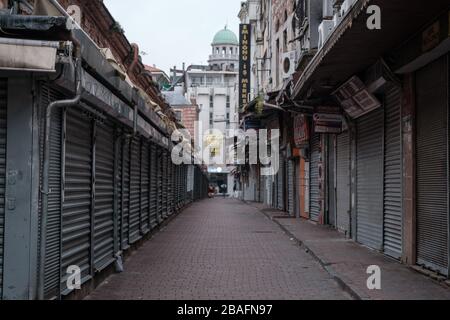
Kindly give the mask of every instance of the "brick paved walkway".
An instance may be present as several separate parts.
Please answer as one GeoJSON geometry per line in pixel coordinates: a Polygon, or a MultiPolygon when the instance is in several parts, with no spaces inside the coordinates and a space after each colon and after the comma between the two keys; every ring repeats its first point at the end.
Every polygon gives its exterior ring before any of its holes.
{"type": "Polygon", "coordinates": [[[125,273],[113,275],[87,299],[179,300],[216,300],[220,299],[233,300],[275,299],[279,300],[318,299],[349,299],[349,297],[312,257],[303,251],[276,225],[256,209],[236,200],[222,199],[214,199],[196,203],[190,207],[140,249],[125,263],[125,273]]]}

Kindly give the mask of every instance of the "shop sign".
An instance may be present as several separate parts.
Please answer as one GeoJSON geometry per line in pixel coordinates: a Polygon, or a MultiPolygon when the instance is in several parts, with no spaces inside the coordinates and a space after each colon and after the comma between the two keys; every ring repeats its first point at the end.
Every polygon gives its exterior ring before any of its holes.
{"type": "Polygon", "coordinates": [[[251,89],[251,58],[251,24],[240,24],[240,37],[239,60],[239,106],[242,110],[246,110],[249,104],[249,96],[251,89]]]}
{"type": "Polygon", "coordinates": [[[313,117],[315,133],[332,134],[338,134],[342,133],[343,125],[343,117],[341,111],[339,107],[319,107],[314,111],[316,111],[313,117]]]}
{"type": "Polygon", "coordinates": [[[309,127],[307,119],[305,115],[302,114],[300,115],[295,116],[294,121],[294,138],[295,146],[298,148],[303,148],[308,146],[309,144],[309,127]]]}
{"type": "Polygon", "coordinates": [[[355,76],[347,82],[336,91],[333,94],[344,110],[351,118],[356,119],[372,111],[381,107],[381,103],[374,95],[369,92],[363,82],[356,76],[355,76]]]}

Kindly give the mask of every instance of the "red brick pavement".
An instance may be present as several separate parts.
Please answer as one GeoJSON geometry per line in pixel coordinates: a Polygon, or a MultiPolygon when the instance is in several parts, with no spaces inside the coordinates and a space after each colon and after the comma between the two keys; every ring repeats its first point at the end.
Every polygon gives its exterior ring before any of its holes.
{"type": "Polygon", "coordinates": [[[280,225],[289,234],[303,245],[327,270],[331,274],[344,283],[348,290],[361,299],[368,300],[450,300],[450,288],[380,253],[373,251],[346,238],[336,231],[327,227],[318,225],[305,220],[280,218],[284,214],[266,207],[261,204],[251,203],[250,206],[257,208],[280,225]],[[367,285],[367,268],[373,265],[379,266],[381,270],[381,290],[368,290],[367,285]]]}
{"type": "Polygon", "coordinates": [[[120,300],[124,299],[145,300],[247,300],[349,299],[349,295],[344,292],[327,272],[308,254],[302,250],[275,224],[254,208],[236,200],[222,199],[215,199],[195,203],[184,212],[133,255],[125,262],[125,272],[111,277],[87,298],[94,300],[120,300]]]}

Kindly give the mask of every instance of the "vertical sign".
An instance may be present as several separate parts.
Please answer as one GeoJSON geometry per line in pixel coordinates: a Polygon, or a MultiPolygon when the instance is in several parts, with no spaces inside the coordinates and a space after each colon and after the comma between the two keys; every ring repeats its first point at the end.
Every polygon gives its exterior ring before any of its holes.
{"type": "Polygon", "coordinates": [[[251,55],[251,49],[250,45],[251,41],[251,24],[240,24],[240,34],[239,69],[239,106],[242,111],[246,109],[249,103],[250,83],[251,67],[251,63],[250,59],[251,55]]]}

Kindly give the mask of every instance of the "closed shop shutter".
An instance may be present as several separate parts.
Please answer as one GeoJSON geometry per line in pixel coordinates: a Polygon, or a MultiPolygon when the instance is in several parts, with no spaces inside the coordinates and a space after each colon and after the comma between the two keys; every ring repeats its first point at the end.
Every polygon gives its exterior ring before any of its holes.
{"type": "Polygon", "coordinates": [[[328,166],[327,164],[328,172],[328,219],[327,223],[331,226],[336,227],[336,214],[337,216],[336,205],[337,200],[336,193],[336,151],[335,136],[331,134],[328,138],[328,166]]]}
{"type": "Polygon", "coordinates": [[[288,213],[292,216],[296,215],[295,214],[295,189],[294,185],[295,177],[294,161],[289,159],[288,164],[288,183],[289,187],[288,200],[288,213]]]}
{"type": "Polygon", "coordinates": [[[158,182],[157,178],[158,174],[157,163],[156,146],[153,144],[151,144],[151,155],[150,153],[151,163],[150,168],[151,172],[150,195],[150,213],[151,211],[150,217],[151,227],[152,229],[156,227],[158,223],[157,213],[158,209],[158,182]]]}
{"type": "Polygon", "coordinates": [[[158,177],[158,218],[161,223],[164,219],[163,214],[163,184],[163,155],[161,147],[157,147],[157,157],[158,177]]]}
{"type": "Polygon", "coordinates": [[[280,166],[277,177],[277,208],[280,210],[284,210],[284,194],[285,190],[284,185],[284,177],[285,165],[285,161],[283,157],[280,157],[280,166]]]}
{"type": "Polygon", "coordinates": [[[129,224],[130,232],[130,243],[132,244],[139,240],[141,235],[140,226],[141,222],[140,213],[140,199],[141,195],[140,191],[141,183],[141,172],[140,143],[139,139],[136,138],[132,140],[130,148],[131,148],[130,157],[130,199],[129,210],[130,218],[129,216],[130,226],[129,224]]]}
{"type": "Polygon", "coordinates": [[[337,187],[336,192],[336,200],[337,220],[336,224],[338,230],[348,235],[350,231],[350,184],[351,180],[350,175],[350,135],[348,131],[337,136],[336,141],[336,155],[337,159],[336,164],[336,183],[337,187]]]}
{"type": "Polygon", "coordinates": [[[377,250],[382,250],[383,244],[383,122],[383,110],[379,109],[357,120],[357,224],[357,239],[360,243],[377,250]]]}
{"type": "Polygon", "coordinates": [[[171,215],[172,215],[173,211],[173,195],[174,197],[173,188],[173,177],[174,179],[173,173],[173,169],[172,162],[168,160],[168,171],[167,175],[168,183],[168,214],[171,215]]]}
{"type": "Polygon", "coordinates": [[[94,264],[96,271],[101,271],[114,261],[114,159],[114,128],[113,124],[109,122],[98,123],[96,127],[96,140],[95,145],[96,149],[95,158],[95,200],[94,233],[95,237],[94,254],[95,263],[94,264]]]}
{"type": "Polygon", "coordinates": [[[163,150],[161,158],[162,164],[162,213],[165,220],[168,216],[168,167],[167,154],[165,150],[163,150]]]}
{"type": "Polygon", "coordinates": [[[122,227],[121,231],[122,239],[122,249],[125,250],[129,248],[130,242],[130,178],[130,139],[123,139],[122,148],[122,180],[121,178],[123,188],[121,190],[121,198],[122,208],[121,223],[122,227]]]}
{"type": "Polygon", "coordinates": [[[319,221],[320,213],[321,209],[320,196],[320,167],[319,167],[321,159],[321,148],[320,146],[321,142],[321,138],[319,134],[312,134],[311,141],[311,151],[310,174],[310,217],[312,221],[317,222],[319,221]]]}
{"type": "MultiPolygon", "coordinates": [[[[70,266],[74,265],[81,268],[83,282],[87,280],[92,276],[91,271],[92,263],[91,259],[92,255],[91,249],[92,205],[92,182],[93,142],[92,144],[93,127],[92,122],[88,117],[84,116],[82,110],[74,107],[66,110],[65,158],[64,195],[62,225],[62,272],[62,287],[66,289],[66,284],[67,276],[65,271],[70,266]]],[[[62,291],[67,294],[67,289],[62,291]]]]}
{"type": "Polygon", "coordinates": [[[448,178],[448,111],[447,107],[448,101],[448,86],[446,58],[441,58],[417,73],[417,173],[417,243],[418,263],[448,276],[448,250],[448,222],[449,211],[448,204],[449,197],[448,178]]]}
{"type": "Polygon", "coordinates": [[[143,234],[147,234],[150,230],[150,209],[149,196],[150,192],[149,190],[150,186],[150,182],[149,151],[149,145],[146,141],[142,141],[141,160],[141,230],[143,234]]]}
{"type": "MultiPolygon", "coordinates": [[[[62,158],[62,138],[63,122],[62,109],[53,111],[51,122],[50,143],[49,173],[48,177],[49,187],[52,191],[48,196],[47,223],[44,274],[44,298],[49,299],[59,297],[60,285],[60,257],[61,225],[61,190],[62,158]]],[[[45,125],[44,126],[47,106],[53,101],[59,100],[63,98],[61,94],[45,85],[42,85],[40,96],[40,156],[43,160],[44,153],[45,125]]],[[[43,177],[43,161],[41,161],[41,167],[40,184],[42,189],[43,177]]],[[[41,199],[39,200],[40,218],[42,214],[42,204],[41,199]]],[[[3,171],[2,169],[0,173],[3,178],[3,171]]],[[[4,119],[2,112],[0,119],[4,119]]],[[[0,134],[3,140],[4,133],[0,134]]],[[[1,128],[4,128],[2,121],[1,128]]],[[[1,147],[5,144],[2,142],[1,147]]],[[[1,152],[2,156],[5,153],[1,152]]],[[[2,193],[2,200],[4,195],[2,193]]]]}
{"type": "Polygon", "coordinates": [[[7,79],[0,78],[0,299],[2,298],[3,278],[3,262],[4,246],[3,248],[4,240],[5,206],[6,171],[6,141],[7,127],[6,123],[7,119],[7,79]]]}
{"type": "Polygon", "coordinates": [[[385,137],[384,198],[384,249],[385,253],[399,260],[402,256],[403,238],[402,195],[402,147],[401,124],[401,92],[399,87],[392,86],[386,91],[385,102],[385,137]]]}

